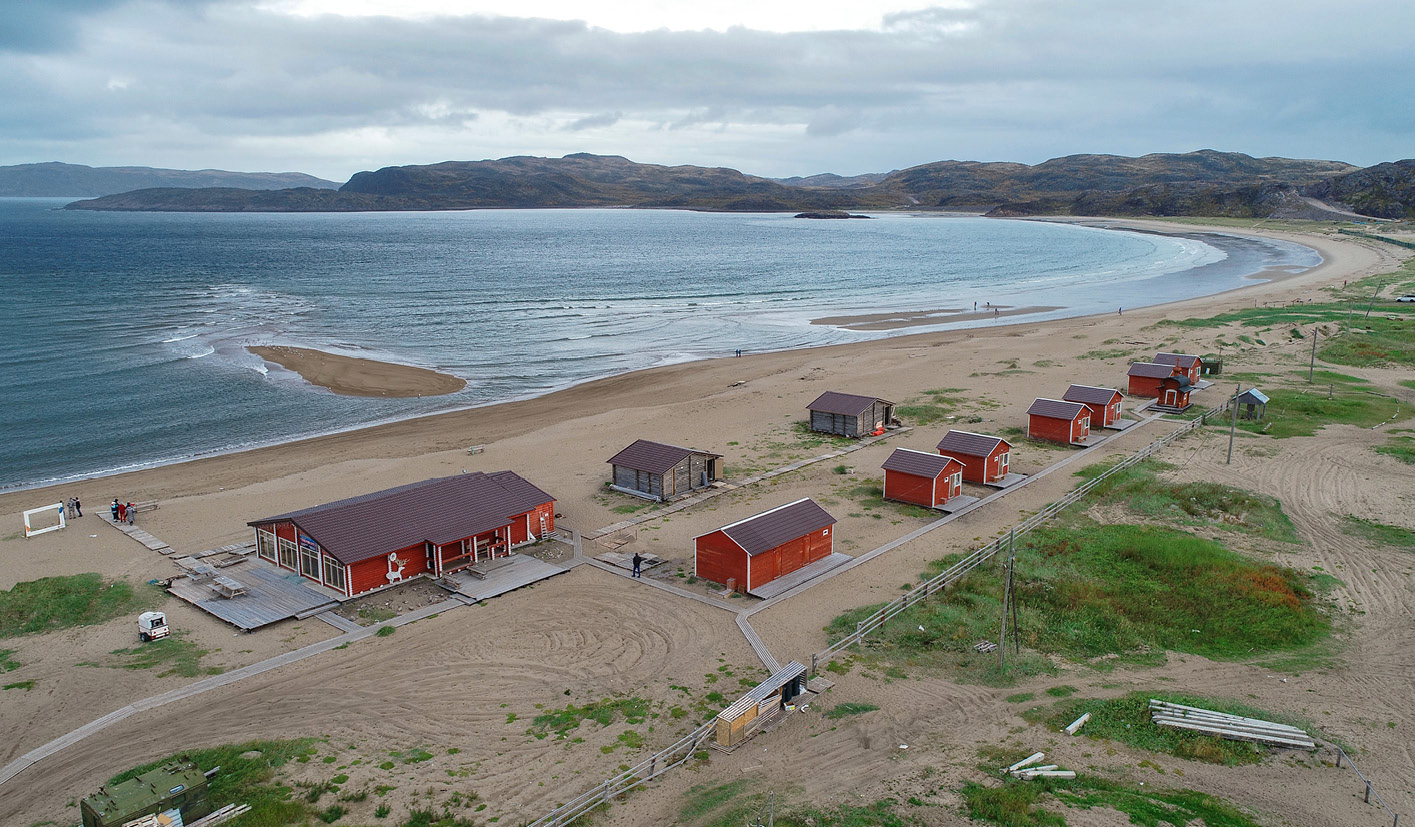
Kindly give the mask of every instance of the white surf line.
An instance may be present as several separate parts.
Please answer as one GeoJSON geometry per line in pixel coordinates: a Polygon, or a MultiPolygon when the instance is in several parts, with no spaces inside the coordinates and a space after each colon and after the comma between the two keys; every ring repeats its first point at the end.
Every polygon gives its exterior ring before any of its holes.
{"type": "Polygon", "coordinates": [[[0,785],[4,784],[37,762],[139,713],[202,694],[247,678],[339,648],[346,644],[374,636],[382,626],[401,626],[466,605],[456,599],[449,599],[387,621],[369,626],[219,675],[214,676],[153,696],[133,702],[30,751],[17,758],[0,770],[0,785]]]}

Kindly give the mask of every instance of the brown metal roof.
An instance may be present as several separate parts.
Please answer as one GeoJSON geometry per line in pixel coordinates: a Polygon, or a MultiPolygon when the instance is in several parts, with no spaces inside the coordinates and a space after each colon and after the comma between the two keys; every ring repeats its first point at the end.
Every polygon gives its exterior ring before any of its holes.
{"type": "Polygon", "coordinates": [[[807,407],[811,411],[852,416],[858,416],[879,400],[888,406],[894,403],[874,397],[827,391],[821,395],[807,407]]]}
{"type": "Polygon", "coordinates": [[[1109,404],[1122,394],[1115,389],[1092,386],[1077,385],[1073,384],[1062,397],[1065,401],[1104,406],[1109,404]]]}
{"type": "Polygon", "coordinates": [[[685,458],[695,453],[710,457],[721,457],[722,455],[654,442],[641,439],[636,441],[606,461],[613,465],[653,474],[663,474],[670,470],[685,458]]]}
{"type": "Polygon", "coordinates": [[[957,460],[949,456],[901,448],[897,448],[883,464],[882,468],[916,476],[935,479],[946,472],[950,464],[963,465],[957,460]]]}
{"type": "Polygon", "coordinates": [[[250,522],[254,526],[289,520],[340,562],[350,564],[425,542],[442,545],[511,524],[511,519],[555,499],[510,470],[488,474],[480,472],[432,479],[250,522]]]}
{"type": "Polygon", "coordinates": [[[1188,369],[1201,360],[1199,356],[1193,355],[1163,352],[1160,352],[1155,356],[1154,363],[1178,366],[1188,369]]]}
{"type": "Polygon", "coordinates": [[[1074,421],[1083,413],[1089,415],[1089,409],[1084,405],[1078,403],[1044,398],[1037,398],[1028,409],[1027,414],[1074,421]]]}
{"type": "Polygon", "coordinates": [[[956,430],[949,430],[938,444],[937,449],[944,454],[957,457],[961,455],[985,457],[994,451],[999,443],[1006,445],[1010,448],[1010,443],[999,437],[956,430]]]}
{"type": "Polygon", "coordinates": [[[751,556],[755,556],[787,542],[834,525],[836,520],[811,499],[805,498],[720,528],[724,533],[751,556]]]}
{"type": "Polygon", "coordinates": [[[1164,378],[1173,375],[1174,370],[1174,366],[1165,364],[1155,363],[1138,363],[1132,363],[1128,371],[1128,376],[1138,376],[1152,378],[1164,378]]]}

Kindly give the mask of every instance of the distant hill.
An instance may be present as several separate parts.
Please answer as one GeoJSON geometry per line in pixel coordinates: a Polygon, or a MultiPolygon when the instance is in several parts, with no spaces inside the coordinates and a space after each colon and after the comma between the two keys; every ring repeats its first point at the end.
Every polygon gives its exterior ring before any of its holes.
{"type": "Polygon", "coordinates": [[[1375,217],[1392,219],[1415,218],[1415,158],[1381,164],[1335,176],[1304,188],[1303,194],[1329,202],[1339,204],[1357,213],[1375,217]]]}
{"type": "Polygon", "coordinates": [[[194,171],[140,167],[93,167],[55,162],[0,166],[0,197],[42,197],[99,196],[150,188],[192,188],[231,187],[255,190],[275,190],[296,187],[337,189],[340,184],[301,173],[247,173],[208,169],[194,171]]]}
{"type": "Polygon", "coordinates": [[[1136,158],[1108,155],[1073,155],[1034,165],[998,162],[941,161],[877,176],[840,177],[826,174],[782,181],[753,176],[729,168],[640,164],[622,157],[575,154],[556,159],[525,156],[386,168],[357,174],[336,191],[306,187],[262,191],[228,187],[198,189],[148,188],[69,204],[68,209],[184,211],[287,211],[448,210],[487,208],[610,207],[671,208],[729,211],[797,211],[991,208],[994,216],[1069,214],[1106,215],[1173,215],[1336,218],[1317,198],[1397,215],[1396,210],[1411,211],[1410,191],[1415,162],[1404,161],[1363,169],[1337,161],[1256,158],[1243,154],[1204,150],[1180,154],[1153,154],[1136,158]]]}

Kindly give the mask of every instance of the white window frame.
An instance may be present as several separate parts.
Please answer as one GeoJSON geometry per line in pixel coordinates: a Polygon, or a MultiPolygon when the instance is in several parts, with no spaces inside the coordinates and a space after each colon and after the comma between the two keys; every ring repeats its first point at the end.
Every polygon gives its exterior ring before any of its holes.
{"type": "Polygon", "coordinates": [[[299,559],[299,550],[295,542],[282,537],[277,537],[279,556],[278,564],[282,567],[298,571],[299,559]]]}
{"type": "Polygon", "coordinates": [[[277,558],[277,549],[278,547],[276,535],[272,532],[261,529],[257,529],[256,534],[257,553],[260,558],[271,562],[275,562],[277,558]]]}
{"type": "Polygon", "coordinates": [[[347,567],[343,564],[328,554],[323,554],[322,559],[322,581],[325,585],[347,594],[347,567]],[[331,577],[331,572],[337,573],[331,577]]]}
{"type": "Polygon", "coordinates": [[[320,553],[317,547],[312,548],[301,543],[299,549],[300,565],[298,569],[302,576],[308,577],[317,581],[321,581],[321,570],[320,553]],[[306,569],[313,568],[312,572],[306,569]]]}

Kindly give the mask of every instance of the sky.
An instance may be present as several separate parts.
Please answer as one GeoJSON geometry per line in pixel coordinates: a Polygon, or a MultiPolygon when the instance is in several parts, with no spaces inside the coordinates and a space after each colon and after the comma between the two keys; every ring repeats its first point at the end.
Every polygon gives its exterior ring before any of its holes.
{"type": "Polygon", "coordinates": [[[1369,164],[1415,156],[1415,2],[1400,0],[1354,4],[1300,0],[853,0],[580,0],[0,0],[0,164],[43,162],[308,173],[341,182],[359,171],[389,166],[527,155],[556,157],[575,152],[621,155],[643,163],[724,166],[767,177],[882,172],[945,159],[1033,163],[1075,153],[1143,154],[1208,149],[1369,164]]]}

